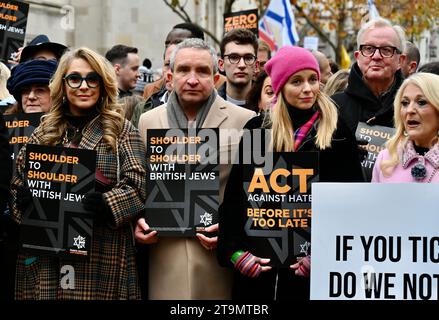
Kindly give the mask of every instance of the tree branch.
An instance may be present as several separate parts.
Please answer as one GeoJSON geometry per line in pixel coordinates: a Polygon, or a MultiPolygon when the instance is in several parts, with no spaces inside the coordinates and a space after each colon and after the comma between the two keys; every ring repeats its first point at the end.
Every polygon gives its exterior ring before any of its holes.
{"type": "Polygon", "coordinates": [[[321,29],[317,24],[313,22],[303,10],[301,7],[296,4],[294,4],[294,6],[298,11],[301,15],[313,29],[317,32],[319,36],[331,46],[336,53],[337,51],[337,47],[330,39],[321,29]]]}
{"type": "Polygon", "coordinates": [[[163,0],[164,3],[175,13],[183,20],[188,22],[192,22],[190,21],[190,17],[188,21],[187,18],[180,12],[170,3],[169,4],[167,0],[163,0]]]}
{"type": "Polygon", "coordinates": [[[183,21],[192,23],[200,28],[206,34],[217,44],[218,44],[219,46],[220,42],[213,33],[196,23],[192,22],[191,18],[190,17],[187,13],[183,6],[180,5],[179,2],[175,5],[178,6],[178,9],[174,7],[172,3],[170,3],[166,0],[163,0],[166,5],[183,20],[183,21]]]}
{"type": "Polygon", "coordinates": [[[184,8],[184,6],[180,5],[180,3],[178,0],[178,6],[182,13],[186,18],[185,20],[189,22],[192,22],[190,17],[184,8]]]}

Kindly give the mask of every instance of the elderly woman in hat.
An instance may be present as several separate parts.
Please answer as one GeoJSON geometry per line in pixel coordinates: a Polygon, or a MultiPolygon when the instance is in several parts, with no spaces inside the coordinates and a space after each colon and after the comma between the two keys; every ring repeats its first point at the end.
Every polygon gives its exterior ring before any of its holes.
{"type": "Polygon", "coordinates": [[[17,103],[6,110],[4,114],[10,114],[22,112],[25,113],[48,112],[51,108],[52,102],[50,95],[49,84],[51,78],[55,72],[57,67],[56,61],[48,60],[31,60],[26,62],[18,64],[12,71],[12,73],[7,83],[7,87],[9,91],[14,97],[16,99],[17,103]]]}
{"type": "MultiPolygon", "coordinates": [[[[363,181],[356,143],[346,126],[339,118],[335,104],[319,89],[320,73],[318,63],[310,51],[298,47],[286,46],[279,50],[277,54],[265,64],[265,69],[272,80],[272,86],[277,100],[271,111],[250,120],[246,127],[251,130],[261,128],[271,129],[271,147],[273,152],[294,152],[313,151],[319,153],[319,177],[321,182],[342,182],[363,181]]],[[[219,210],[219,222],[218,257],[220,264],[234,268],[235,272],[233,297],[237,299],[309,299],[309,279],[310,257],[308,256],[287,268],[276,268],[270,265],[270,259],[253,255],[245,229],[247,219],[245,209],[241,206],[247,200],[243,186],[241,165],[235,165],[228,181],[223,202],[219,210]]]]}

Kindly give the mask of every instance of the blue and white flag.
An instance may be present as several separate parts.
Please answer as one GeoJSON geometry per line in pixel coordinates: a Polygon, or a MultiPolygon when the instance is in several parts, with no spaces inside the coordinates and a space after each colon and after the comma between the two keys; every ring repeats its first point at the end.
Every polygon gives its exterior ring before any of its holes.
{"type": "Polygon", "coordinates": [[[369,20],[372,20],[380,17],[380,15],[375,5],[374,0],[368,0],[369,14],[369,20]]]}
{"type": "Polygon", "coordinates": [[[273,25],[277,25],[282,31],[282,43],[278,44],[278,48],[287,45],[294,45],[298,43],[299,37],[295,25],[295,18],[292,9],[291,4],[289,0],[271,0],[263,18],[268,22],[273,25]]]}

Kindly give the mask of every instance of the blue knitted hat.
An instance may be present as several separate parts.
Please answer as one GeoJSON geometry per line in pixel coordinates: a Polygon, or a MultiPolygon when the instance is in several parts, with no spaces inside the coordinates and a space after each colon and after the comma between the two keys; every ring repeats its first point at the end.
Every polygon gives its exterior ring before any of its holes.
{"type": "Polygon", "coordinates": [[[57,62],[52,60],[32,60],[19,64],[12,69],[11,75],[7,82],[7,88],[17,101],[21,101],[21,92],[24,87],[29,86],[33,84],[41,84],[48,85],[51,78],[55,72],[57,67],[57,62]]]}

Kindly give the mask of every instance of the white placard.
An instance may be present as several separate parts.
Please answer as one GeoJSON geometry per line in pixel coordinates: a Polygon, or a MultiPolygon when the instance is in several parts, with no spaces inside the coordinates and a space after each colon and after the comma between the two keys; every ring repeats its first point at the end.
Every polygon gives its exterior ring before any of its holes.
{"type": "Polygon", "coordinates": [[[306,37],[304,37],[304,48],[312,50],[317,51],[318,49],[319,38],[318,37],[308,36],[306,37]]]}
{"type": "Polygon", "coordinates": [[[312,187],[312,211],[311,300],[330,300],[334,299],[349,300],[386,300],[439,299],[438,291],[439,271],[439,185],[419,183],[393,184],[356,183],[314,183],[312,187]]]}

